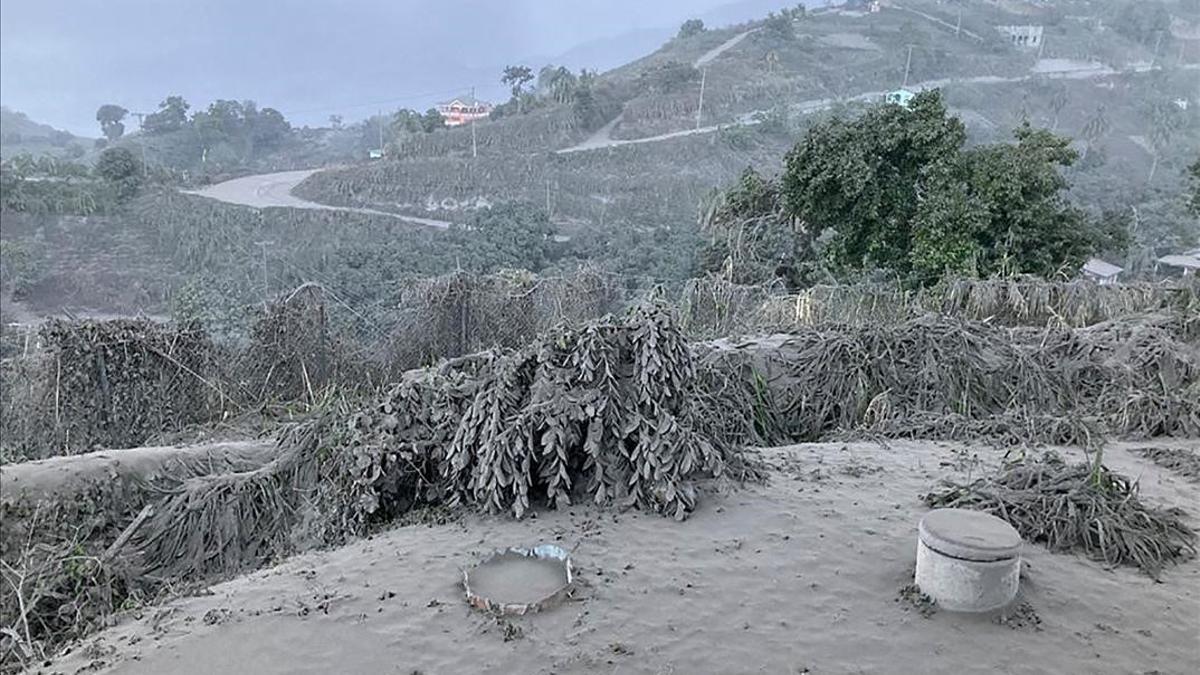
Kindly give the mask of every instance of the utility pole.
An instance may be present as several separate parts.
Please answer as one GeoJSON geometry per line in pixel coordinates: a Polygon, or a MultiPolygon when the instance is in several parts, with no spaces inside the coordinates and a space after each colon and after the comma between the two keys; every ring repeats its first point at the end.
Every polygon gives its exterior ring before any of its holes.
{"type": "Polygon", "coordinates": [[[139,128],[141,134],[139,137],[139,143],[141,155],[141,161],[143,169],[143,175],[144,177],[148,175],[148,171],[146,159],[146,151],[143,124],[146,113],[136,112],[131,112],[130,114],[138,118],[139,128]]]}
{"type": "Polygon", "coordinates": [[[908,47],[908,51],[902,87],[903,88],[907,87],[909,77],[911,61],[913,46],[910,44],[908,47]]]}
{"type": "Polygon", "coordinates": [[[1163,36],[1163,32],[1160,30],[1157,35],[1153,58],[1152,65],[1158,65],[1159,50],[1160,48],[1163,36]]]}
{"type": "Polygon", "coordinates": [[[254,243],[261,247],[262,255],[262,275],[263,281],[264,303],[269,296],[268,274],[267,259],[267,246],[273,245],[276,242],[270,241],[263,241],[261,240],[254,243]]]}
{"type": "Polygon", "coordinates": [[[384,146],[383,117],[381,109],[378,113],[379,150],[381,160],[384,153],[384,146]]]}
{"type": "Polygon", "coordinates": [[[1042,59],[1043,54],[1046,40],[1046,36],[1044,32],[1039,43],[1038,58],[1039,60],[1042,59]]]}
{"type": "Polygon", "coordinates": [[[703,99],[705,87],[707,68],[702,69],[702,75],[696,121],[696,129],[700,129],[702,115],[703,99]]]}
{"type": "Polygon", "coordinates": [[[962,15],[962,10],[961,5],[958,10],[957,21],[955,32],[955,36],[959,37],[961,31],[962,15]]]}

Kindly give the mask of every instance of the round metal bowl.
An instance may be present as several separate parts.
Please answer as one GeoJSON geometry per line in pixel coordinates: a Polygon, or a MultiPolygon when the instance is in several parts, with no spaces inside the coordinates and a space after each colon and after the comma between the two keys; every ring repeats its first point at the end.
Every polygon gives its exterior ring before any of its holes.
{"type": "Polygon", "coordinates": [[[463,570],[463,584],[467,601],[472,607],[502,615],[522,615],[547,609],[569,596],[574,587],[574,572],[568,553],[557,545],[540,545],[530,548],[513,547],[495,551],[473,568],[463,570]]]}

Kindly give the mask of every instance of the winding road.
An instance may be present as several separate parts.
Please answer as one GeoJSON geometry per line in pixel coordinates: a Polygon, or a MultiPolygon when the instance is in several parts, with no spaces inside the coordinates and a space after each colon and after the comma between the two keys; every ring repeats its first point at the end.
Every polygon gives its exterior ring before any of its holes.
{"type": "Polygon", "coordinates": [[[450,226],[452,222],[393,213],[369,208],[333,206],[305,200],[293,194],[292,190],[304,180],[321,169],[306,169],[240,177],[195,190],[183,192],[228,203],[258,208],[290,208],[338,211],[388,217],[421,225],[444,229],[450,226]]]}
{"type": "MultiPolygon", "coordinates": [[[[1117,70],[1101,64],[1060,59],[1046,59],[1038,62],[1027,74],[1016,76],[995,76],[989,75],[960,78],[943,78],[930,80],[910,85],[909,89],[917,91],[942,87],[952,84],[1000,84],[1022,82],[1040,78],[1055,79],[1091,79],[1127,73],[1140,73],[1155,69],[1152,64],[1137,64],[1123,70],[1117,70]]],[[[767,111],[752,111],[738,116],[733,122],[699,127],[634,139],[613,139],[609,136],[621,117],[608,123],[603,130],[605,138],[592,137],[577,145],[557,150],[558,155],[629,145],[659,142],[682,137],[712,133],[735,126],[751,126],[759,123],[758,116],[767,111]]],[[[840,102],[859,102],[883,99],[887,91],[872,91],[845,98],[824,98],[797,102],[789,106],[793,112],[808,114],[827,109],[840,102]]],[[[1200,69],[1200,64],[1189,64],[1178,67],[1189,70],[1200,69]]]]}
{"type": "MultiPolygon", "coordinates": [[[[638,142],[644,139],[620,140],[613,140],[611,135],[616,126],[623,120],[623,111],[583,141],[572,147],[555,151],[559,154],[591,150],[638,142]]],[[[704,68],[723,53],[737,45],[748,36],[760,29],[756,28],[738,34],[706,52],[693,62],[693,66],[698,69],[704,68]]],[[[667,134],[660,136],[650,137],[646,140],[662,140],[684,134],[667,134]]]]}
{"type": "MultiPolygon", "coordinates": [[[[230,180],[186,193],[253,208],[294,208],[338,211],[388,217],[420,225],[445,229],[453,224],[448,221],[405,215],[367,208],[334,206],[306,200],[294,195],[292,190],[304,180],[321,169],[306,169],[248,176],[230,180]]],[[[916,91],[941,87],[952,84],[999,84],[1023,82],[1040,78],[1059,79],[1093,79],[1121,74],[1146,72],[1154,69],[1153,64],[1137,64],[1123,70],[1116,70],[1103,64],[1059,59],[1046,59],[1037,62],[1028,74],[1013,76],[995,76],[989,75],[960,78],[941,78],[913,84],[909,88],[916,91]]],[[[654,143],[682,137],[711,133],[734,126],[751,126],[759,123],[759,115],[764,111],[752,111],[738,116],[734,121],[723,124],[710,125],[635,139],[612,139],[611,133],[621,120],[620,114],[578,145],[556,150],[558,155],[631,145],[654,143]]],[[[845,98],[823,98],[791,103],[790,110],[800,114],[809,114],[830,108],[838,103],[878,100],[883,98],[885,91],[872,91],[845,98]]],[[[747,37],[754,30],[741,33],[702,55],[695,63],[703,67],[747,37]]],[[[1200,69],[1200,64],[1187,64],[1178,67],[1187,70],[1200,69]]]]}

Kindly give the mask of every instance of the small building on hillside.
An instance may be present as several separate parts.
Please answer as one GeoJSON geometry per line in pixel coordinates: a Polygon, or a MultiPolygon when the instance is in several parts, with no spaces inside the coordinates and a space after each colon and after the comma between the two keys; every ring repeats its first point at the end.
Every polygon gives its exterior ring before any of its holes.
{"type": "Polygon", "coordinates": [[[997,30],[1008,38],[1011,43],[1015,46],[1023,48],[1036,48],[1040,46],[1042,42],[1044,29],[1043,25],[1009,25],[1005,26],[997,26],[997,30]]]}
{"type": "Polygon", "coordinates": [[[492,111],[494,106],[488,102],[480,100],[471,95],[436,104],[436,109],[443,118],[447,126],[456,126],[480,119],[486,119],[492,111]]]}
{"type": "Polygon", "coordinates": [[[1091,258],[1082,267],[1081,272],[1084,277],[1092,280],[1101,285],[1116,284],[1119,274],[1124,270],[1122,268],[1097,258],[1091,258]]]}
{"type": "Polygon", "coordinates": [[[900,105],[907,108],[916,94],[904,88],[889,92],[885,97],[885,103],[900,105]]]}
{"type": "Polygon", "coordinates": [[[1170,268],[1171,271],[1178,271],[1184,276],[1190,276],[1200,271],[1200,249],[1195,249],[1183,253],[1163,256],[1156,261],[1158,266],[1170,268]]]}

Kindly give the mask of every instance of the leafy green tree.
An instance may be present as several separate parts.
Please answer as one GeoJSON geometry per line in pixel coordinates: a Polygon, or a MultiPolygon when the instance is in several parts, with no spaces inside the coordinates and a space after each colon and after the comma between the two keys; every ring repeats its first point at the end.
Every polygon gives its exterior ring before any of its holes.
{"type": "Polygon", "coordinates": [[[782,185],[788,213],[799,219],[815,237],[830,229],[838,234],[830,254],[831,262],[842,269],[863,268],[906,269],[911,245],[911,222],[919,202],[919,182],[928,168],[953,159],[965,140],[965,130],[960,120],[949,116],[938,92],[917,93],[908,108],[894,105],[876,106],[854,121],[836,118],[814,126],[786,157],[782,185]]]}
{"type": "Polygon", "coordinates": [[[781,182],[785,215],[792,217],[809,239],[821,238],[823,254],[839,274],[880,269],[895,272],[917,283],[931,283],[947,272],[984,276],[1026,273],[1047,276],[1075,270],[1092,253],[1123,250],[1129,236],[1114,219],[1093,221],[1065,198],[1068,185],[1061,171],[1078,159],[1068,139],[1023,124],[1015,133],[1015,142],[964,148],[965,134],[961,121],[948,115],[938,91],[918,93],[908,108],[881,104],[851,122],[838,117],[814,126],[787,156],[781,182]]]}
{"type": "Polygon", "coordinates": [[[1122,251],[1128,243],[1123,221],[1111,218],[1092,221],[1064,197],[1068,185],[1061,172],[1078,158],[1068,139],[1044,130],[1037,130],[1026,124],[1016,130],[1016,144],[998,143],[964,150],[954,161],[935,167],[922,185],[926,194],[913,219],[914,242],[910,257],[913,275],[920,281],[931,281],[946,272],[983,276],[1033,274],[1045,277],[1077,269],[1089,256],[1102,251],[1122,251]]]}
{"type": "Polygon", "coordinates": [[[705,31],[705,26],[703,21],[697,18],[693,18],[685,21],[680,27],[677,36],[678,39],[686,39],[699,34],[705,31]]]}
{"type": "Polygon", "coordinates": [[[112,187],[119,200],[125,201],[134,196],[140,187],[142,180],[142,167],[133,152],[123,147],[112,147],[104,150],[100,155],[95,167],[96,174],[112,187]]]}
{"type": "Polygon", "coordinates": [[[188,112],[190,105],[180,96],[173,94],[160,103],[158,112],[147,115],[143,118],[142,128],[147,134],[158,135],[182,130],[188,123],[188,112]]]}
{"type": "Polygon", "coordinates": [[[123,134],[125,130],[123,121],[128,113],[128,110],[116,104],[104,104],[98,109],[96,115],[96,119],[99,123],[103,134],[106,139],[110,141],[114,141],[120,138],[123,134]]]}

